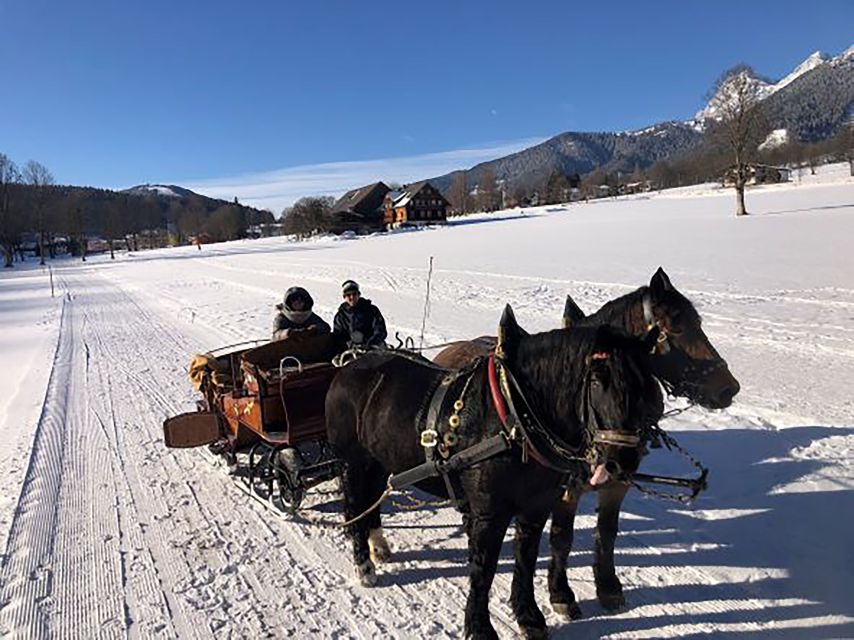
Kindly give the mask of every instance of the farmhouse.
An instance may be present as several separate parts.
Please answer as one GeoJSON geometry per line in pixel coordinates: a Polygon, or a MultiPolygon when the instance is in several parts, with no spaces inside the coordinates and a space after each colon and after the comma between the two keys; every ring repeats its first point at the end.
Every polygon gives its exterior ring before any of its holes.
{"type": "Polygon", "coordinates": [[[391,190],[381,181],[348,191],[333,205],[329,212],[330,221],[330,231],[337,234],[347,231],[353,231],[357,233],[369,233],[383,230],[384,202],[385,195],[391,190]]]}
{"type": "Polygon", "coordinates": [[[387,228],[394,228],[402,226],[437,223],[446,221],[449,202],[440,192],[427,181],[421,181],[405,187],[398,191],[391,191],[386,194],[384,200],[384,223],[387,228]]]}
{"type": "MultiPolygon", "coordinates": [[[[749,164],[746,168],[746,185],[769,184],[773,184],[790,181],[790,170],[786,167],[778,167],[761,164],[749,164]]],[[[728,187],[735,186],[735,180],[736,176],[735,167],[730,167],[724,173],[722,180],[723,186],[728,187]]]]}

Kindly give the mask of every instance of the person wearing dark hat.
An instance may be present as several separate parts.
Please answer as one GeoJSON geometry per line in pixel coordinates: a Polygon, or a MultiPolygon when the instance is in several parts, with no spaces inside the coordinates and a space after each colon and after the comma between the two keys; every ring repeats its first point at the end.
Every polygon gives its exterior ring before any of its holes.
{"type": "Polygon", "coordinates": [[[329,324],[312,311],[313,305],[313,299],[305,288],[295,286],[288,289],[284,296],[283,302],[276,305],[277,312],[273,322],[273,340],[281,340],[300,332],[310,332],[316,335],[327,334],[331,330],[329,324]]]}
{"type": "Polygon", "coordinates": [[[385,346],[385,340],[387,336],[385,321],[379,309],[368,299],[362,297],[357,283],[352,280],[347,280],[342,285],[342,293],[344,301],[340,306],[334,318],[333,325],[333,331],[341,348],[352,348],[357,347],[368,348],[385,346]]]}

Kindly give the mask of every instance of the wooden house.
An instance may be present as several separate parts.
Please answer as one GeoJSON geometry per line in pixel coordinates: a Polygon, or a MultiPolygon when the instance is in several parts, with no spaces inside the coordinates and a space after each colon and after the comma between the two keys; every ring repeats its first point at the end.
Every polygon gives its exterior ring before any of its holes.
{"type": "Polygon", "coordinates": [[[384,199],[384,223],[387,228],[396,228],[402,226],[440,223],[446,221],[448,208],[450,204],[440,191],[426,181],[422,181],[404,187],[400,190],[387,193],[384,199]]]}
{"type": "MultiPolygon", "coordinates": [[[[773,184],[790,181],[790,170],[786,167],[779,167],[761,164],[748,164],[745,169],[745,185],[750,186],[760,184],[773,184]]],[[[736,177],[735,167],[730,167],[724,173],[722,180],[723,187],[731,187],[735,185],[736,177]]]]}
{"type": "Polygon", "coordinates": [[[384,221],[384,199],[390,188],[382,182],[379,182],[357,188],[349,191],[336,201],[329,212],[330,220],[330,230],[334,233],[342,233],[346,231],[352,231],[358,233],[369,233],[382,230],[384,221]]]}

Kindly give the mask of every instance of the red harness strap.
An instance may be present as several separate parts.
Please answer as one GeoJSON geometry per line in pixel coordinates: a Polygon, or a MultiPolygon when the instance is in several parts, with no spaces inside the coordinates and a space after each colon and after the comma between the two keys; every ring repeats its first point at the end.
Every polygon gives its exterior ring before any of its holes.
{"type": "Polygon", "coordinates": [[[494,354],[490,354],[488,361],[488,377],[493,403],[503,426],[506,426],[507,407],[502,393],[499,387],[496,370],[494,354]]]}
{"type": "MultiPolygon", "coordinates": [[[[506,430],[507,408],[505,399],[500,389],[496,369],[494,353],[491,353],[488,359],[488,379],[494,406],[502,424],[506,430]]],[[[533,446],[531,442],[526,440],[525,445],[529,454],[534,461],[546,468],[552,468],[545,459],[533,446]]]]}

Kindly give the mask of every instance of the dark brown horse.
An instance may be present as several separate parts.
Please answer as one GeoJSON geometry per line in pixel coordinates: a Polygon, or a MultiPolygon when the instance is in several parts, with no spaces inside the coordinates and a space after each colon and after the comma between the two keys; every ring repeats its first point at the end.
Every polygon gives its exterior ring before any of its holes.
{"type": "MultiPolygon", "coordinates": [[[[663,408],[659,388],[647,365],[645,355],[653,345],[657,330],[646,342],[609,328],[582,328],[531,335],[521,332],[508,306],[501,322],[501,358],[480,360],[458,376],[419,358],[388,352],[371,352],[342,368],[333,382],[326,399],[327,433],[330,442],[346,464],[342,478],[345,518],[349,521],[358,578],[367,586],[376,583],[375,565],[371,555],[370,532],[381,531],[379,510],[373,508],[396,479],[388,477],[417,467],[435,455],[421,446],[430,430],[435,428],[453,453],[470,452],[490,442],[511,443],[498,453],[448,475],[448,482],[459,499],[469,543],[469,593],[465,610],[466,637],[496,638],[488,613],[488,598],[506,529],[516,519],[515,564],[510,601],[519,625],[530,637],[545,637],[545,620],[534,598],[533,579],[542,529],[570,474],[592,483],[604,480],[604,469],[619,467],[631,472],[640,460],[636,449],[619,443],[635,440],[660,417],[663,408]],[[498,392],[496,378],[505,381],[504,393],[498,392]],[[511,410],[505,417],[499,394],[511,410]],[[504,373],[497,378],[490,373],[496,366],[504,373]]],[[[449,495],[444,483],[433,477],[417,485],[436,495],[449,495]]]]}
{"type": "MultiPolygon", "coordinates": [[[[652,325],[660,328],[659,342],[647,358],[650,368],[672,394],[685,397],[707,408],[716,409],[728,407],[741,387],[729,371],[727,364],[714,348],[702,329],[700,317],[689,300],[673,286],[664,270],[659,268],[651,279],[650,284],[608,303],[593,315],[586,317],[578,306],[568,296],[563,321],[564,327],[608,325],[621,328],[636,336],[644,335],[652,325]]],[[[621,584],[615,572],[613,557],[620,508],[628,488],[627,483],[611,482],[597,489],[598,511],[594,556],[594,572],[598,598],[605,609],[617,609],[625,603],[621,584]]],[[[552,554],[549,565],[549,587],[551,604],[556,611],[575,619],[582,614],[566,578],[566,564],[573,540],[574,520],[579,500],[588,487],[582,485],[567,491],[553,511],[550,539],[552,554]]],[[[495,338],[484,336],[471,341],[457,343],[440,352],[433,361],[450,369],[465,367],[474,359],[488,354],[495,344],[495,338]]]]}

